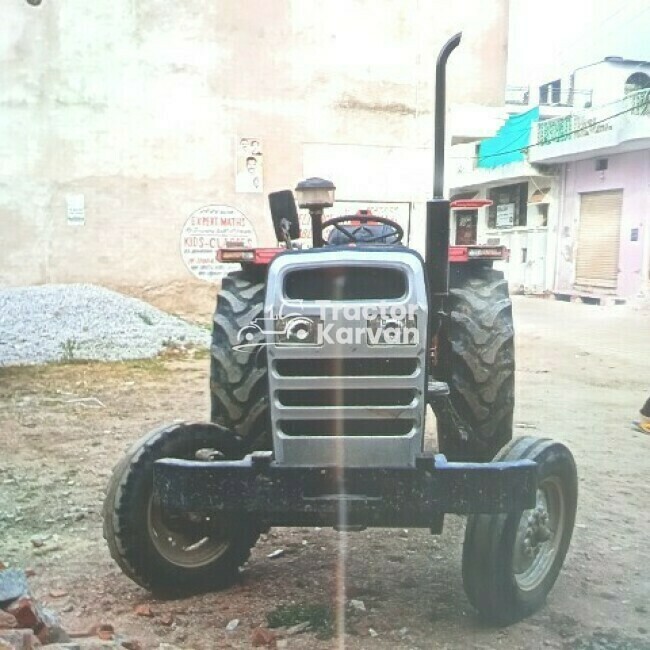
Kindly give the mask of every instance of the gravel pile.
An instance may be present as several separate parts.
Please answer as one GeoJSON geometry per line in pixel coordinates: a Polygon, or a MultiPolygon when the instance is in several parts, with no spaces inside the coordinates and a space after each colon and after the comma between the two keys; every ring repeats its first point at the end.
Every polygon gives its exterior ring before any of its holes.
{"type": "Polygon", "coordinates": [[[162,311],[142,301],[94,285],[47,285],[33,287],[0,289],[0,366],[27,365],[78,359],[113,361],[153,357],[170,345],[208,347],[210,338],[208,331],[162,311]]]}

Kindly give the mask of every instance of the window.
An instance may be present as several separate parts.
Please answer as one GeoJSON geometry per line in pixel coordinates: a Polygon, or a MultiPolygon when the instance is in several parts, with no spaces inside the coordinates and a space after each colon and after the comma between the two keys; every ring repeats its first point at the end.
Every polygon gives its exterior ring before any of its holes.
{"type": "Polygon", "coordinates": [[[561,104],[561,80],[555,80],[549,84],[551,92],[551,104],[561,104]]]}
{"type": "Polygon", "coordinates": [[[600,159],[597,159],[595,165],[595,170],[598,171],[603,171],[607,170],[608,166],[608,159],[604,158],[600,159]]]}
{"type": "Polygon", "coordinates": [[[635,72],[627,78],[625,85],[624,91],[626,95],[630,93],[645,89],[650,87],[650,77],[646,74],[642,72],[635,72]]]}
{"type": "Polygon", "coordinates": [[[549,102],[549,85],[543,85],[539,87],[539,104],[543,105],[547,105],[549,102]]]}
{"type": "Polygon", "coordinates": [[[539,105],[560,104],[561,102],[561,80],[556,80],[549,83],[539,86],[539,105]]]}
{"type": "Polygon", "coordinates": [[[488,209],[488,228],[492,229],[509,228],[527,225],[527,211],[528,183],[521,183],[493,188],[488,190],[487,196],[493,203],[488,209]]]}

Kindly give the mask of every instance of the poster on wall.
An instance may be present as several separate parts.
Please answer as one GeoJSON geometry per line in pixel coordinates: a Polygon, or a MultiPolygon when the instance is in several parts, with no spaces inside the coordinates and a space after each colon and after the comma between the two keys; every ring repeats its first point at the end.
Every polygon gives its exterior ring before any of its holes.
{"type": "Polygon", "coordinates": [[[66,196],[66,204],[67,224],[73,226],[81,226],[85,225],[85,196],[82,194],[71,194],[66,196]]]}
{"type": "Polygon", "coordinates": [[[263,152],[260,138],[244,137],[237,139],[235,188],[237,193],[263,193],[263,152]]]}
{"type": "MultiPolygon", "coordinates": [[[[325,210],[324,220],[331,218],[348,215],[355,215],[361,211],[368,211],[373,215],[387,218],[397,222],[404,230],[403,243],[408,244],[411,204],[407,202],[396,202],[352,201],[342,200],[335,202],[333,207],[325,210]]],[[[304,247],[311,246],[312,237],[311,220],[308,210],[299,210],[300,233],[300,240],[304,247]]],[[[327,237],[327,230],[324,235],[327,237]]]]}
{"type": "Polygon", "coordinates": [[[500,227],[505,228],[514,226],[515,203],[509,203],[496,206],[496,227],[500,227]]]}
{"type": "Polygon", "coordinates": [[[185,222],[181,235],[181,253],[183,261],[188,270],[197,278],[204,281],[212,282],[220,280],[224,275],[237,268],[238,264],[224,264],[217,261],[217,252],[222,247],[255,247],[257,243],[256,233],[249,219],[236,209],[226,205],[207,205],[193,212],[185,222]]]}

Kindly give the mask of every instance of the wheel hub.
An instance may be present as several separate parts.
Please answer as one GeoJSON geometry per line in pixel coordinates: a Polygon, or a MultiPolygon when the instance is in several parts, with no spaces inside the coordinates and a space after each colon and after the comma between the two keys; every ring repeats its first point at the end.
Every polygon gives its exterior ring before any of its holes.
{"type": "Polygon", "coordinates": [[[516,581],[522,590],[534,590],[544,579],[553,565],[564,529],[565,506],[561,488],[557,479],[547,478],[541,482],[537,494],[536,506],[532,509],[523,512],[517,530],[513,555],[513,570],[516,581]]]}
{"type": "Polygon", "coordinates": [[[159,552],[171,563],[188,568],[195,568],[207,565],[226,552],[229,546],[228,535],[225,526],[221,526],[210,518],[196,513],[173,514],[164,512],[156,500],[152,497],[148,510],[148,525],[152,542],[159,552]]]}
{"type": "Polygon", "coordinates": [[[551,539],[553,533],[548,526],[548,513],[546,509],[543,505],[539,505],[527,516],[527,526],[523,542],[527,555],[532,557],[538,554],[543,543],[551,539]]]}

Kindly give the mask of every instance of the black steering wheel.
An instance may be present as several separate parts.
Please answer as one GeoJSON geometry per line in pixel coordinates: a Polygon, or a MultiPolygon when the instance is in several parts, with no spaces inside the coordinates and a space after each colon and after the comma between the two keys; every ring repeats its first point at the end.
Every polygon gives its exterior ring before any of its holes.
{"type": "Polygon", "coordinates": [[[350,243],[370,243],[380,241],[384,241],[392,237],[396,239],[391,243],[398,243],[402,241],[404,234],[403,228],[396,222],[390,219],[383,217],[371,215],[345,215],[325,220],[322,224],[323,229],[331,226],[343,234],[350,243]],[[378,223],[388,226],[391,230],[378,235],[372,235],[372,231],[368,229],[368,225],[374,225],[378,223]],[[344,226],[347,222],[348,226],[344,226]]]}

